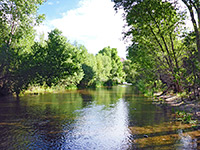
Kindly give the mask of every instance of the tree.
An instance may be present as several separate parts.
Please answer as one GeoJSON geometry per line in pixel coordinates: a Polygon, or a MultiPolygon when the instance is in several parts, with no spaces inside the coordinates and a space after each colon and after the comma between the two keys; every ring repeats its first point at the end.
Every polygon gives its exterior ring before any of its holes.
{"type": "MultiPolygon", "coordinates": [[[[44,47],[36,42],[34,46],[32,48],[33,50],[31,55],[30,56],[32,60],[31,65],[35,67],[29,67],[33,69],[34,69],[37,74],[38,74],[38,78],[37,82],[41,83],[41,85],[44,81],[48,86],[55,85],[62,81],[64,83],[66,79],[70,76],[77,76],[82,73],[80,61],[78,59],[79,53],[78,49],[70,44],[64,36],[62,36],[62,32],[57,29],[54,29],[49,33],[48,38],[44,47]]],[[[80,75],[80,79],[76,78],[78,83],[82,78],[80,75]]]]}
{"type": "Polygon", "coordinates": [[[95,80],[95,74],[96,74],[92,67],[87,65],[88,64],[82,64],[82,67],[84,74],[83,78],[80,82],[79,87],[86,88],[86,87],[90,87],[94,86],[95,80]]]}
{"type": "Polygon", "coordinates": [[[125,73],[126,74],[125,79],[126,82],[135,84],[136,83],[138,72],[137,74],[136,68],[137,68],[134,63],[131,63],[133,62],[129,59],[125,60],[123,63],[123,67],[124,65],[123,69],[125,73]]]}
{"type": "Polygon", "coordinates": [[[109,80],[107,82],[107,84],[112,85],[118,84],[123,82],[124,80],[124,75],[125,75],[123,71],[123,63],[122,63],[120,58],[117,54],[117,49],[115,48],[106,47],[99,51],[99,54],[103,54],[101,55],[110,57],[111,61],[112,70],[111,68],[110,73],[109,80]]]}
{"type": "Polygon", "coordinates": [[[170,3],[165,1],[159,0],[131,0],[127,1],[121,0],[114,0],[115,4],[115,8],[116,10],[122,7],[125,11],[125,15],[128,25],[130,29],[125,36],[130,36],[130,34],[132,38],[133,44],[129,49],[132,47],[135,51],[139,51],[137,45],[140,47],[139,50],[145,48],[147,54],[155,57],[154,61],[156,66],[154,72],[158,73],[162,77],[164,72],[171,80],[171,84],[168,86],[174,86],[174,90],[179,92],[182,91],[180,83],[180,65],[179,61],[181,57],[179,55],[178,42],[177,37],[179,36],[180,28],[183,23],[182,21],[184,16],[183,14],[178,12],[176,8],[170,3]]]}
{"type": "Polygon", "coordinates": [[[84,51],[84,54],[85,58],[82,63],[82,67],[84,74],[84,75],[78,86],[82,88],[88,87],[92,87],[96,86],[96,60],[95,56],[92,54],[90,54],[86,51],[84,51]]]}
{"type": "Polygon", "coordinates": [[[65,77],[59,81],[59,86],[61,86],[67,88],[73,88],[77,87],[78,84],[79,86],[80,81],[83,79],[84,75],[84,71],[81,66],[82,66],[83,60],[85,59],[84,56],[85,51],[87,51],[85,47],[82,45],[77,45],[79,44],[73,45],[68,42],[67,43],[67,47],[69,55],[70,53],[70,58],[73,63],[74,66],[77,66],[78,69],[74,70],[73,73],[70,74],[65,77]]]}
{"type": "Polygon", "coordinates": [[[24,39],[28,36],[33,33],[33,27],[38,24],[44,19],[44,15],[37,15],[37,10],[39,6],[40,5],[45,1],[43,0],[25,0],[27,1],[21,0],[2,0],[0,3],[0,27],[1,41],[0,39],[1,44],[6,44],[8,48],[9,47],[16,47],[16,46],[20,40],[24,39]]]}
{"type": "Polygon", "coordinates": [[[30,48],[33,43],[34,36],[33,35],[34,32],[33,27],[38,24],[44,19],[44,15],[37,15],[37,8],[45,1],[41,0],[34,0],[36,1],[29,0],[25,1],[21,0],[2,0],[0,3],[0,37],[1,35],[0,44],[0,59],[0,74],[0,95],[6,95],[15,91],[18,96],[19,92],[19,88],[16,88],[17,85],[21,85],[23,81],[21,77],[25,75],[19,73],[27,73],[20,67],[23,63],[22,60],[25,60],[23,54],[29,52],[30,48]],[[23,70],[18,70],[21,68],[23,70]]]}
{"type": "Polygon", "coordinates": [[[198,53],[198,60],[200,63],[200,1],[198,0],[183,0],[181,1],[185,4],[189,11],[191,19],[194,29],[196,36],[196,45],[198,53]]]}
{"type": "Polygon", "coordinates": [[[183,76],[185,80],[183,81],[184,87],[184,88],[189,95],[192,93],[193,93],[193,97],[199,96],[199,92],[197,92],[200,84],[200,75],[199,73],[200,69],[198,59],[198,51],[196,51],[196,44],[195,40],[196,40],[195,32],[191,32],[191,33],[185,35],[183,40],[183,47],[186,51],[186,54],[184,58],[183,59],[183,65],[182,63],[183,71],[183,76]]]}
{"type": "Polygon", "coordinates": [[[107,81],[108,81],[110,74],[111,68],[112,70],[111,62],[111,58],[108,56],[100,54],[97,54],[96,57],[97,65],[96,74],[97,82],[101,82],[103,83],[107,81]]]}

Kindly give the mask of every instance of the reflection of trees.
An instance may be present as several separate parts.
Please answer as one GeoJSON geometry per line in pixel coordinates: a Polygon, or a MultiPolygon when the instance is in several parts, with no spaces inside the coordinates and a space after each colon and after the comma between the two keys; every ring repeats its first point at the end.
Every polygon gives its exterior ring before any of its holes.
{"type": "Polygon", "coordinates": [[[101,105],[110,106],[110,104],[115,104],[119,99],[123,98],[125,90],[125,87],[115,86],[113,87],[108,89],[108,87],[98,88],[94,90],[90,89],[86,90],[79,90],[79,92],[83,100],[83,103],[86,103],[82,105],[85,106],[92,101],[96,103],[95,104],[101,105]]]}
{"type": "Polygon", "coordinates": [[[12,100],[1,101],[0,106],[0,143],[4,143],[4,145],[0,144],[0,149],[16,149],[16,147],[23,149],[29,149],[27,148],[36,149],[55,149],[59,147],[62,148],[66,144],[65,137],[66,139],[66,134],[74,128],[73,124],[79,116],[79,111],[74,111],[82,109],[84,105],[85,107],[91,101],[95,103],[95,105],[102,105],[110,107],[110,104],[116,104],[123,96],[126,88],[117,87],[113,87],[112,91],[105,88],[101,88],[96,90],[80,90],[84,92],[68,91],[65,93],[50,94],[38,95],[27,96],[21,97],[21,100],[15,103],[11,102],[12,100]]]}
{"type": "Polygon", "coordinates": [[[3,138],[0,138],[0,143],[5,143],[3,146],[0,144],[0,149],[15,149],[17,146],[21,149],[25,149],[29,148],[34,149],[55,149],[62,146],[65,142],[63,138],[68,130],[70,130],[69,124],[73,122],[73,121],[76,116],[73,112],[78,109],[82,108],[82,99],[78,93],[72,92],[73,93],[57,94],[47,94],[38,96],[22,97],[22,101],[14,103],[9,103],[9,101],[5,102],[5,110],[1,104],[0,115],[0,134],[3,138]]]}
{"type": "Polygon", "coordinates": [[[111,87],[113,88],[108,90],[107,88],[100,88],[95,91],[96,92],[95,96],[95,100],[97,104],[101,105],[110,106],[110,104],[114,104],[119,101],[119,99],[123,98],[125,90],[125,87],[115,86],[113,87],[111,87]]]}
{"type": "Polygon", "coordinates": [[[152,105],[152,100],[145,97],[141,95],[135,94],[133,94],[133,90],[131,90],[135,87],[129,87],[131,88],[126,88],[125,96],[125,100],[129,102],[129,108],[130,126],[141,126],[158,124],[169,119],[167,115],[168,115],[166,111],[165,110],[160,108],[153,104],[152,105]]]}
{"type": "Polygon", "coordinates": [[[91,94],[89,90],[80,90],[79,93],[82,98],[83,101],[82,106],[85,107],[89,105],[93,100],[94,99],[92,94],[91,94]]]}

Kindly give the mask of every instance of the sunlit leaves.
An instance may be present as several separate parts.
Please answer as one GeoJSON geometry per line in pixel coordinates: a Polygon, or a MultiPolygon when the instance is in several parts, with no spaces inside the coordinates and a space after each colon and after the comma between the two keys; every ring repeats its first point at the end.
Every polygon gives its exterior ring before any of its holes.
{"type": "Polygon", "coordinates": [[[112,70],[111,68],[109,78],[110,81],[109,82],[110,85],[110,83],[114,85],[115,84],[122,83],[124,80],[124,75],[125,75],[123,71],[123,65],[121,61],[119,56],[117,54],[117,49],[115,48],[106,47],[98,52],[100,53],[98,54],[103,54],[101,55],[110,57],[111,61],[112,70]]]}
{"type": "Polygon", "coordinates": [[[0,31],[1,37],[2,42],[4,42],[11,46],[11,45],[16,46],[15,44],[17,43],[19,39],[24,38],[29,34],[30,34],[31,30],[33,30],[33,26],[36,25],[36,22],[40,22],[44,19],[44,15],[36,15],[38,6],[44,2],[43,0],[25,0],[27,1],[21,0],[2,0],[0,3],[1,3],[0,8],[0,19],[1,33],[0,31]]]}
{"type": "Polygon", "coordinates": [[[174,86],[180,91],[180,87],[178,81],[180,78],[179,68],[180,69],[179,57],[181,58],[177,44],[178,36],[180,36],[181,27],[183,24],[184,17],[184,13],[180,13],[175,6],[171,3],[166,1],[158,0],[115,0],[115,8],[117,9],[124,8],[126,20],[129,27],[129,31],[124,36],[131,36],[133,44],[128,48],[129,53],[129,57],[133,63],[137,64],[137,71],[140,72],[140,77],[144,80],[148,79],[151,80],[157,80],[161,74],[161,72],[164,72],[170,76],[172,76],[172,82],[174,82],[174,86]],[[179,75],[179,78],[176,77],[179,75]]]}

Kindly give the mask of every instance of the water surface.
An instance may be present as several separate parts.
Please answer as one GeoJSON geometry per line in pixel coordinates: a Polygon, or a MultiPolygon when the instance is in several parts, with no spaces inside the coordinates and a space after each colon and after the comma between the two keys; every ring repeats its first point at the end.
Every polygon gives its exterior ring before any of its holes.
{"type": "Polygon", "coordinates": [[[1,98],[0,101],[0,149],[4,150],[27,149],[57,149],[88,150],[92,149],[103,150],[150,149],[200,149],[200,134],[198,130],[194,130],[191,126],[172,121],[171,112],[169,109],[165,109],[152,104],[152,99],[148,99],[141,95],[135,93],[131,86],[117,86],[112,88],[102,88],[94,90],[79,90],[67,91],[63,93],[59,93],[38,95],[27,95],[20,98],[20,101],[17,101],[11,97],[1,98]]]}

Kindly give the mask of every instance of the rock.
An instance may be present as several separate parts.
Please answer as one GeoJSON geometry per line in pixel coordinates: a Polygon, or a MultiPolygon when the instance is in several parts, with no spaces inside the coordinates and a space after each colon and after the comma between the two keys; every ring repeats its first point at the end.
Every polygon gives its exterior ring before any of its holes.
{"type": "Polygon", "coordinates": [[[178,99],[178,97],[177,96],[173,96],[171,97],[166,99],[167,102],[174,101],[178,99]]]}
{"type": "Polygon", "coordinates": [[[148,135],[144,135],[144,138],[148,138],[148,135]]]}
{"type": "Polygon", "coordinates": [[[157,92],[159,93],[154,93],[154,96],[159,96],[163,93],[161,92],[157,92]]]}

